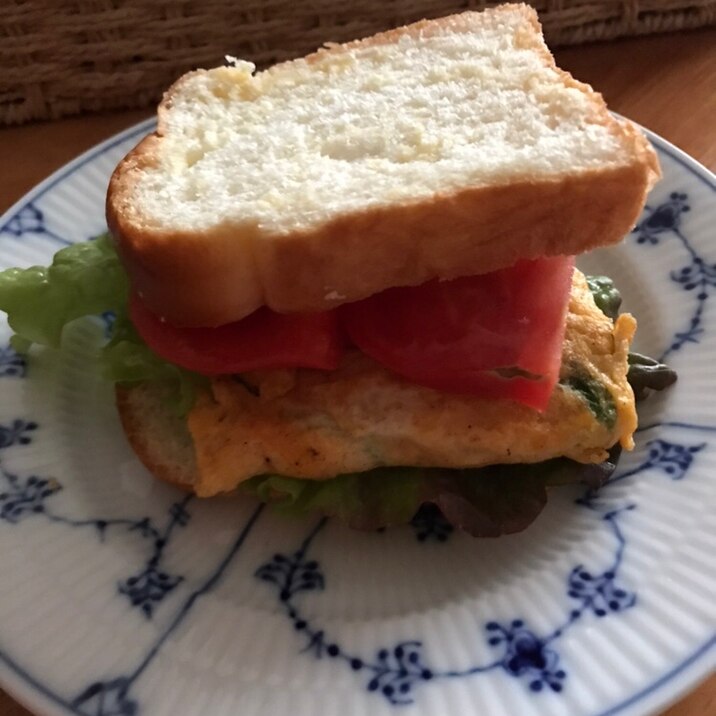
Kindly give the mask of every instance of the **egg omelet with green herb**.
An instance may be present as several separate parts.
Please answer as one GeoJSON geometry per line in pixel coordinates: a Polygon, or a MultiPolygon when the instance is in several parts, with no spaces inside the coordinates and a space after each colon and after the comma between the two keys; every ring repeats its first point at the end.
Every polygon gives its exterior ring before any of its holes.
{"type": "Polygon", "coordinates": [[[465,468],[500,463],[534,463],[562,456],[584,463],[598,463],[607,458],[607,450],[618,442],[631,450],[637,421],[633,392],[627,380],[629,348],[637,325],[632,315],[622,314],[613,322],[596,305],[583,275],[575,270],[566,321],[560,380],[544,413],[509,400],[486,399],[444,393],[409,383],[358,352],[347,355],[338,371],[282,370],[213,379],[210,391],[201,396],[189,414],[188,425],[195,448],[198,478],[192,489],[201,497],[229,491],[253,476],[273,473],[306,479],[326,480],[340,474],[366,471],[381,466],[403,466],[465,468]]]}

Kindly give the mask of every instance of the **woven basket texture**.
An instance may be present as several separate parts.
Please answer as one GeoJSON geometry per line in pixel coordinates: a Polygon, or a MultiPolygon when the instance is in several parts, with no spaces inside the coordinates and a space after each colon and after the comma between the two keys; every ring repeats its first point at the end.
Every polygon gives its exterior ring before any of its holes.
{"type": "MultiPolygon", "coordinates": [[[[310,52],[328,41],[341,42],[421,19],[497,4],[468,0],[79,0],[0,0],[0,124],[11,124],[90,111],[146,106],[155,103],[169,83],[190,69],[221,64],[226,53],[252,61],[260,67],[310,52]]],[[[553,46],[703,26],[716,22],[716,0],[537,0],[531,3],[539,12],[547,40],[553,46]]]]}

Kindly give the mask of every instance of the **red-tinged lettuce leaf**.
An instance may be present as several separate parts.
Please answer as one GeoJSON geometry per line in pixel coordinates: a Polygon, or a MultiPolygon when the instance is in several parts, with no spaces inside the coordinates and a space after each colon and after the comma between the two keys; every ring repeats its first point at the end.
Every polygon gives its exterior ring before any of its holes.
{"type": "Polygon", "coordinates": [[[597,465],[585,465],[563,458],[535,464],[501,465],[477,469],[453,470],[430,468],[380,468],[364,473],[342,475],[329,480],[312,481],[273,475],[255,477],[242,485],[243,491],[273,505],[278,512],[289,515],[320,514],[338,518],[353,528],[371,530],[408,523],[423,505],[435,504],[449,523],[475,537],[494,537],[521,531],[534,521],[546,504],[548,487],[582,482],[594,490],[605,483],[615,468],[619,451],[615,448],[609,460],[597,465]]]}
{"type": "Polygon", "coordinates": [[[456,528],[478,537],[493,537],[523,531],[540,513],[547,502],[547,493],[543,479],[531,477],[527,469],[523,475],[513,474],[500,475],[498,470],[491,471],[484,475],[471,475],[461,471],[454,475],[448,474],[426,482],[428,494],[426,502],[436,505],[448,522],[456,528]]]}

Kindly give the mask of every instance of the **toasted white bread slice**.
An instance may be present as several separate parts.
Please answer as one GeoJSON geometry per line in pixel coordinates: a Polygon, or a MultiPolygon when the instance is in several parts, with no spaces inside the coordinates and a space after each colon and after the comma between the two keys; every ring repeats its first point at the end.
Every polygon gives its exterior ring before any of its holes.
{"type": "Polygon", "coordinates": [[[256,74],[249,63],[189,73],[168,90],[158,111],[159,127],[121,162],[111,180],[107,201],[107,219],[132,281],[152,310],[179,325],[216,325],[237,320],[265,304],[280,312],[319,312],[391,287],[486,272],[540,255],[573,254],[621,240],[634,223],[659,170],[654,151],[634,125],[610,115],[601,96],[557,67],[543,40],[536,13],[526,5],[504,5],[494,9],[421,22],[344,45],[337,45],[256,74]]]}
{"type": "Polygon", "coordinates": [[[141,461],[154,476],[187,490],[192,490],[194,484],[198,482],[198,475],[194,444],[185,419],[176,415],[167,407],[166,394],[160,383],[140,383],[129,386],[116,386],[116,401],[123,428],[132,448],[141,461]]]}
{"type": "Polygon", "coordinates": [[[155,386],[147,384],[118,391],[118,406],[127,435],[138,456],[156,476],[182,486],[204,497],[235,490],[242,482],[260,474],[278,474],[310,480],[328,479],[347,472],[361,472],[388,465],[460,468],[502,463],[539,462],[563,455],[583,463],[600,463],[615,442],[631,450],[637,421],[633,392],[627,380],[629,347],[636,327],[633,317],[624,313],[614,323],[598,309],[582,273],[575,272],[566,323],[561,374],[564,384],[557,386],[543,414],[512,401],[448,394],[409,383],[358,353],[348,354],[337,371],[283,370],[243,375],[241,382],[229,376],[214,378],[210,391],[202,392],[185,421],[171,415],[155,386]],[[613,403],[611,419],[595,411],[584,394],[570,386],[574,377],[602,387],[613,403]]]}

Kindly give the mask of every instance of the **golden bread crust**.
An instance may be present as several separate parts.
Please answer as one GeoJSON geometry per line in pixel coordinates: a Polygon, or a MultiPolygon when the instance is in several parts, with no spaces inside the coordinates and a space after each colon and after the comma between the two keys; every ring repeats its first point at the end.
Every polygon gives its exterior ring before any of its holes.
{"type": "Polygon", "coordinates": [[[182,458],[166,448],[173,442],[163,439],[167,436],[152,418],[152,413],[146,396],[153,390],[149,385],[140,385],[126,386],[117,385],[115,389],[115,399],[122,426],[132,449],[145,467],[157,478],[189,492],[193,491],[192,485],[198,481],[198,474],[195,464],[178,462],[182,458]]]}

